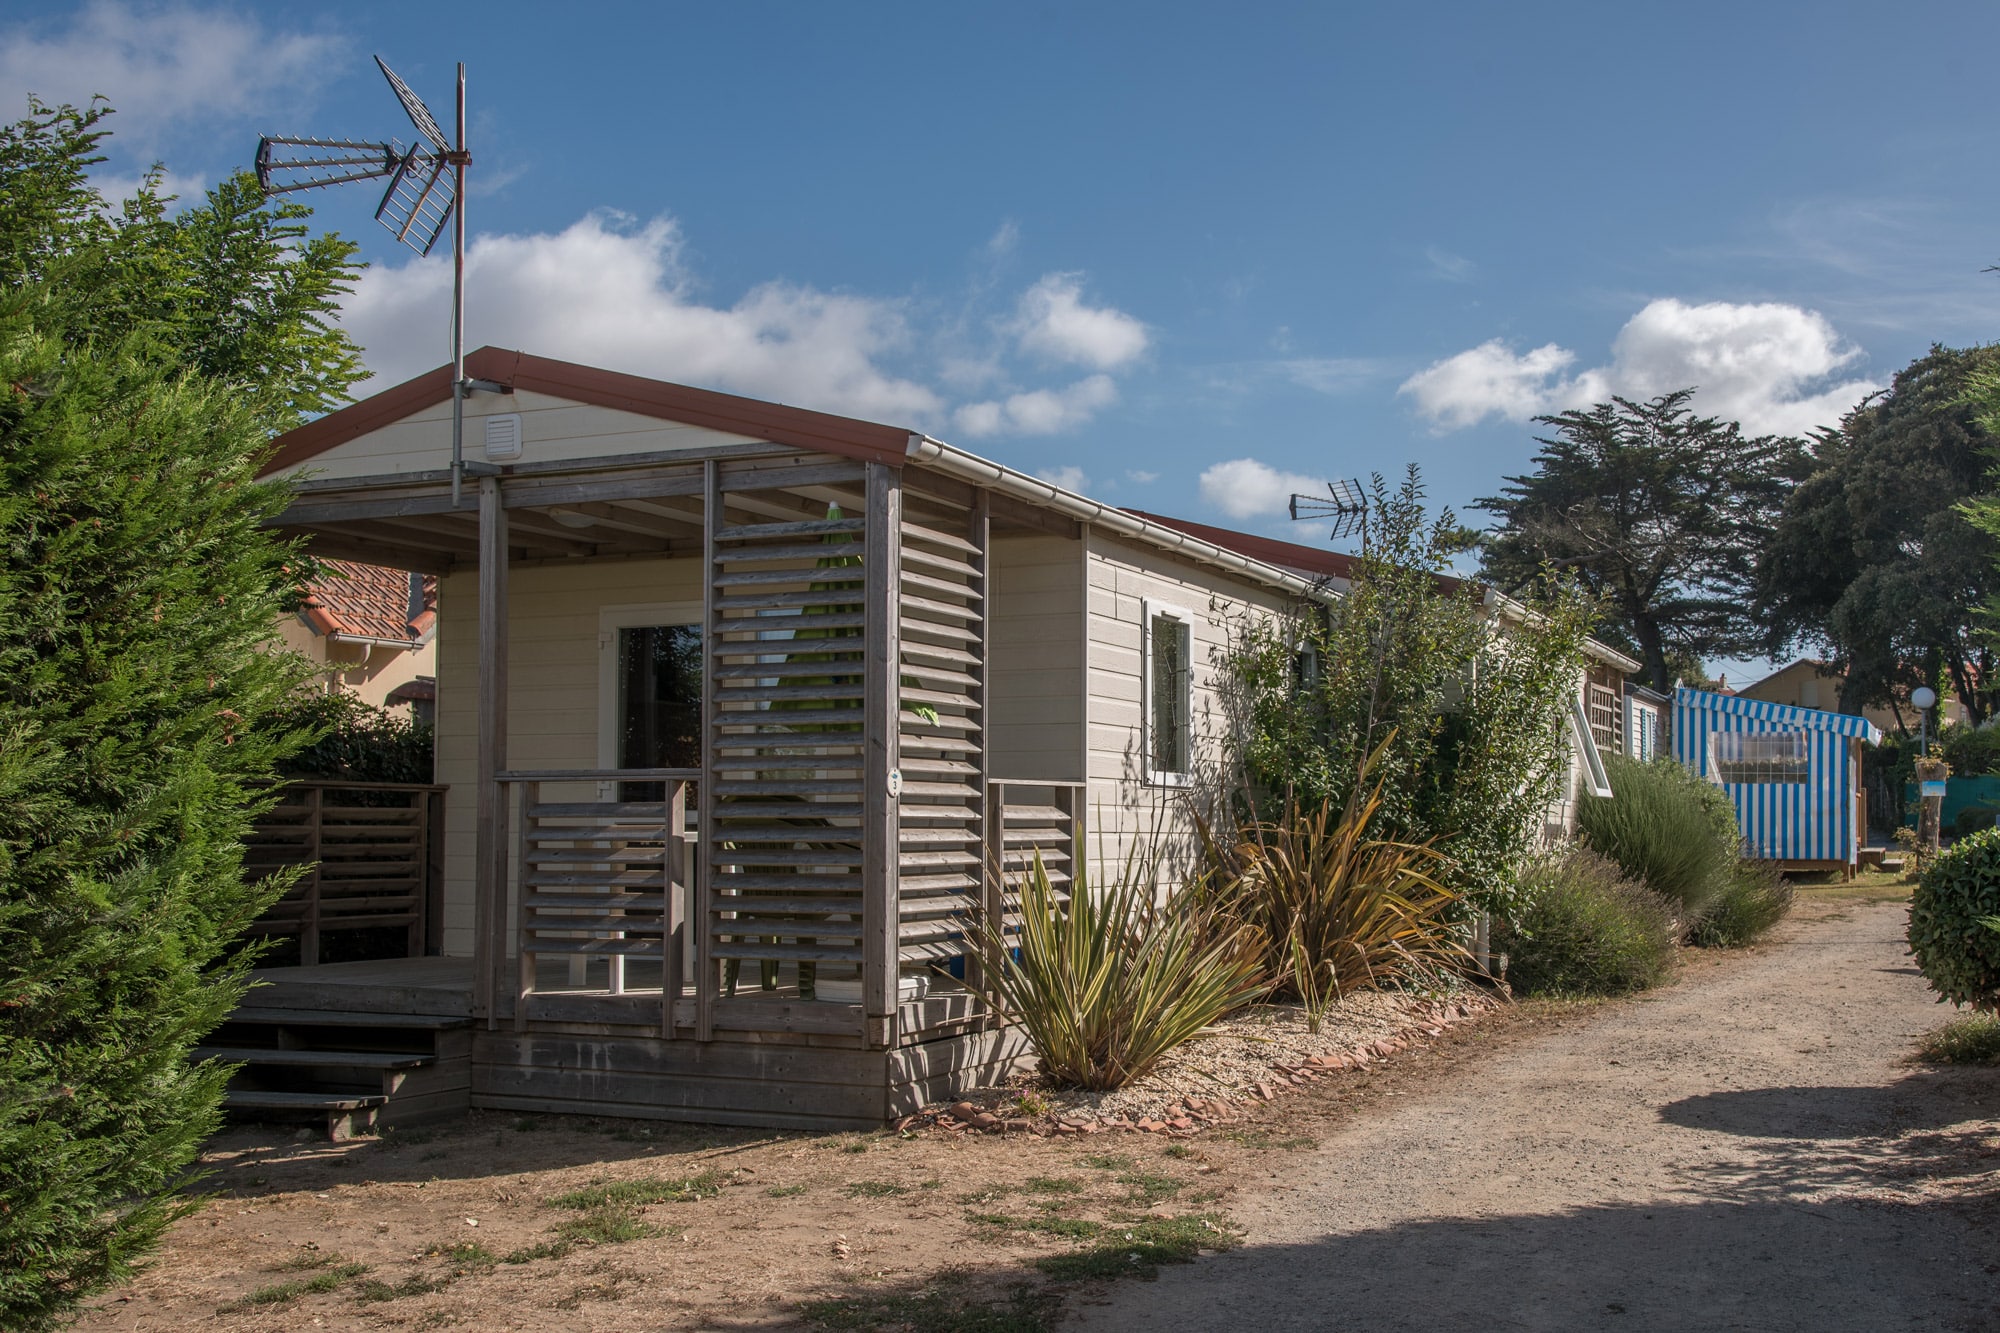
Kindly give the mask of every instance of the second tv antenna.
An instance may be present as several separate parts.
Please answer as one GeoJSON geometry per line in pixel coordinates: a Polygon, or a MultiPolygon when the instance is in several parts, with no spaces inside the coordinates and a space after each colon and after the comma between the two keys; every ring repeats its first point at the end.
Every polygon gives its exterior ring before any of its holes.
{"type": "Polygon", "coordinates": [[[453,290],[451,337],[453,371],[452,492],[454,507],[460,502],[463,473],[463,398],[476,385],[466,379],[463,351],[465,234],[463,199],[465,172],[472,160],[465,146],[466,77],[464,63],[457,64],[455,140],[449,141],[422,100],[377,55],[376,62],[416,130],[416,142],[406,150],[397,140],[379,141],[265,136],[259,140],[255,172],[267,195],[301,191],[372,179],[389,178],[374,216],[403,244],[426,257],[449,224],[452,228],[453,290]]]}
{"type": "Polygon", "coordinates": [[[1358,481],[1342,480],[1327,483],[1328,495],[1322,496],[1293,493],[1289,498],[1289,515],[1294,521],[1310,519],[1332,519],[1329,540],[1341,540],[1358,533],[1366,546],[1368,505],[1367,498],[1358,481]]]}

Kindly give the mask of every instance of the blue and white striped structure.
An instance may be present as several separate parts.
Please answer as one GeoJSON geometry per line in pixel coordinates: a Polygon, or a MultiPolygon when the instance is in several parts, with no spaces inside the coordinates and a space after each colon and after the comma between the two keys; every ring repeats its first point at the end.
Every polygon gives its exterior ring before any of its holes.
{"type": "Polygon", "coordinates": [[[1864,717],[1679,688],[1674,692],[1673,756],[1702,776],[1724,788],[1734,804],[1750,857],[1775,861],[1856,863],[1860,840],[1855,815],[1859,762],[1852,753],[1855,742],[1880,743],[1882,733],[1864,717]]]}

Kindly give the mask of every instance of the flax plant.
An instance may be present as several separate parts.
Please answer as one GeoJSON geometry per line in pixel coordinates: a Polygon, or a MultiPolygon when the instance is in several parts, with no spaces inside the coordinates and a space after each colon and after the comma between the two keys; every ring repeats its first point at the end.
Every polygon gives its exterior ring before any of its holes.
{"type": "Polygon", "coordinates": [[[1258,941],[1261,973],[1271,990],[1293,996],[1306,1006],[1309,1025],[1316,1030],[1326,1007],[1353,992],[1403,980],[1430,980],[1470,962],[1454,912],[1461,897],[1431,876],[1440,855],[1431,847],[1368,836],[1382,800],[1380,783],[1353,792],[1338,813],[1330,801],[1309,812],[1293,801],[1279,820],[1247,822],[1226,846],[1207,827],[1203,831],[1210,866],[1199,891],[1213,918],[1244,923],[1258,941]]]}
{"type": "Polygon", "coordinates": [[[1038,852],[1018,882],[1019,935],[1009,935],[989,923],[973,931],[982,964],[972,984],[997,1012],[1021,1025],[1039,1055],[1044,1073],[1055,1082],[1100,1091],[1115,1089],[1147,1075],[1163,1056],[1265,988],[1256,941],[1242,926],[1224,920],[1187,890],[1158,895],[1156,856],[1136,851],[1127,856],[1114,882],[1103,888],[1089,888],[1081,871],[1067,896],[1054,887],[1038,852]]]}

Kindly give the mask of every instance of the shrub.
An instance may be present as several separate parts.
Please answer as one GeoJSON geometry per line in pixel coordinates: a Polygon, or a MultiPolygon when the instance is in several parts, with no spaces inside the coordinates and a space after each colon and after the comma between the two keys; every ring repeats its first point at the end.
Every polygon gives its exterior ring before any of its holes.
{"type": "Polygon", "coordinates": [[[1247,925],[1254,936],[1266,985],[1305,1004],[1315,1026],[1326,1001],[1397,978],[1431,978],[1468,960],[1452,913],[1460,898],[1426,873],[1439,858],[1428,848],[1369,836],[1382,803],[1379,782],[1372,790],[1352,792],[1337,818],[1330,802],[1309,813],[1292,804],[1279,821],[1245,823],[1232,846],[1220,847],[1208,837],[1210,869],[1198,890],[1219,920],[1247,925]]]}
{"type": "Polygon", "coordinates": [[[1493,946],[1508,955],[1508,978],[1518,990],[1532,994],[1569,996],[1616,995],[1649,988],[1664,979],[1672,967],[1679,928],[1673,904],[1624,873],[1615,862],[1583,846],[1572,845],[1535,855],[1520,872],[1518,906],[1510,918],[1495,919],[1493,946]]]}
{"type": "Polygon", "coordinates": [[[1618,864],[1623,871],[1673,903],[1685,924],[1697,923],[1731,882],[1742,843],[1728,794],[1675,761],[1662,759],[1646,762],[1615,754],[1604,757],[1614,797],[1580,796],[1578,810],[1578,828],[1589,845],[1618,864]]]}
{"type": "Polygon", "coordinates": [[[1019,1022],[1038,1052],[1044,1073],[1055,1082],[1097,1090],[1113,1090],[1147,1074],[1166,1053],[1264,989],[1255,943],[1248,930],[1217,919],[1214,912],[1185,890],[1158,901],[1155,858],[1136,852],[1125,860],[1118,882],[1092,891],[1079,870],[1066,903],[1053,887],[1038,853],[1019,883],[1020,932],[1016,937],[989,923],[974,930],[981,966],[969,982],[998,1012],[1019,1022]]]}
{"type": "Polygon", "coordinates": [[[1925,1034],[1919,1045],[1918,1054],[1921,1059],[1939,1064],[2000,1064],[2000,1019],[1990,1014],[1980,1013],[1960,1016],[1925,1034]]]}
{"type": "Polygon", "coordinates": [[[287,777],[336,781],[399,783],[430,783],[433,779],[433,728],[405,711],[371,707],[352,695],[311,689],[293,694],[266,725],[274,734],[293,733],[308,741],[286,760],[283,769],[287,777]]]}
{"type": "Polygon", "coordinates": [[[1989,829],[1961,839],[1929,860],[1924,866],[1912,896],[1907,939],[1921,971],[1942,1000],[1990,1011],[2000,1004],[2000,934],[1986,927],[1985,919],[2000,913],[2000,829],[1989,829]]]}
{"type": "Polygon", "coordinates": [[[1794,893],[1787,879],[1773,867],[1759,862],[1739,859],[1721,891],[1710,903],[1707,912],[1689,931],[1689,943],[1704,947],[1735,947],[1747,944],[1767,933],[1790,910],[1794,893]]]}

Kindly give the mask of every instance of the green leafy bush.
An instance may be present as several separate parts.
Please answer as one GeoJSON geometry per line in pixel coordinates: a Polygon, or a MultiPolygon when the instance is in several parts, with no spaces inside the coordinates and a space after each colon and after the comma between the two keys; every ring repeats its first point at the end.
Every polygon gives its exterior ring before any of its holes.
{"type": "Polygon", "coordinates": [[[2000,829],[1990,829],[1961,839],[1929,860],[1923,869],[1912,897],[1907,938],[1919,968],[1942,1000],[1989,1011],[2000,1005],[2000,934],[1986,927],[1985,920],[2000,913],[2000,829]]]}
{"type": "Polygon", "coordinates": [[[333,781],[397,783],[428,783],[433,781],[433,728],[405,711],[371,707],[349,693],[327,693],[317,688],[295,692],[266,725],[273,734],[296,733],[304,742],[283,764],[287,777],[333,781]]]}
{"type": "Polygon", "coordinates": [[[1250,931],[1222,920],[1185,890],[1158,900],[1154,859],[1136,851],[1126,859],[1116,884],[1092,890],[1079,872],[1066,902],[1053,886],[1039,855],[1018,882],[1021,925],[1016,937],[988,924],[974,930],[981,966],[969,982],[1000,1013],[1018,1022],[1033,1044],[1047,1076],[1059,1083],[1097,1090],[1112,1090],[1147,1074],[1162,1056],[1265,988],[1256,943],[1250,931]]]}
{"type": "Polygon", "coordinates": [[[1741,849],[1741,837],[1728,795],[1678,762],[1664,758],[1646,762],[1611,753],[1604,757],[1614,796],[1606,799],[1584,794],[1578,801],[1578,829],[1591,847],[1616,862],[1623,871],[1674,904],[1685,925],[1697,923],[1731,884],[1741,849]]]}
{"type": "Polygon", "coordinates": [[[1673,904],[1622,872],[1616,863],[1582,846],[1573,845],[1534,856],[1519,874],[1518,904],[1510,917],[1495,920],[1493,946],[1508,956],[1508,977],[1516,989],[1529,994],[1571,996],[1616,995],[1649,988],[1664,979],[1672,968],[1679,928],[1673,904]]]}
{"type": "Polygon", "coordinates": [[[1736,947],[1750,943],[1770,930],[1791,909],[1794,893],[1788,881],[1774,866],[1741,858],[1736,864],[1727,882],[1689,932],[1688,942],[1703,947],[1736,947]]]}

